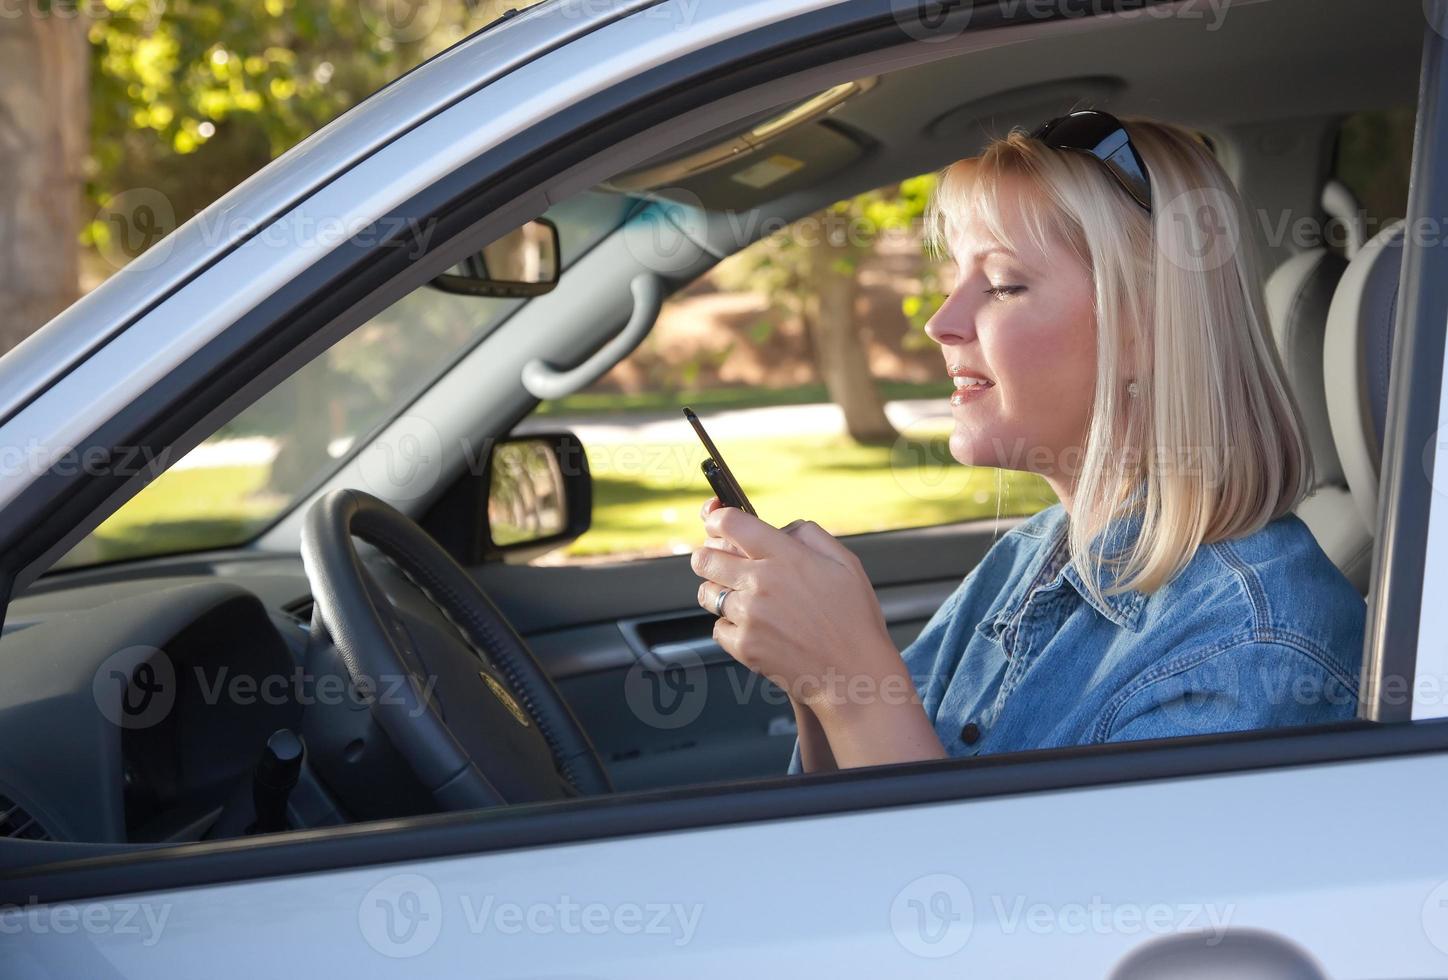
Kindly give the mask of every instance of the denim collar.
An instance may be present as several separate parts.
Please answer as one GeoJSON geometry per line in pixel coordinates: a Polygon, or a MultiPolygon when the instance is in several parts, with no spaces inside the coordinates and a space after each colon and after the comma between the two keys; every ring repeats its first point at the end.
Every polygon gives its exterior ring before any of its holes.
{"type": "MultiPolygon", "coordinates": [[[[1022,574],[1000,603],[985,616],[977,628],[979,633],[996,640],[1019,617],[1022,607],[1036,591],[1049,591],[1060,587],[1062,581],[1068,582],[1089,605],[1111,622],[1133,632],[1140,632],[1147,594],[1136,590],[1108,594],[1100,601],[1091,596],[1074,562],[1067,561],[1067,535],[1069,528],[1069,514],[1058,503],[1059,511],[1049,521],[1039,525],[1028,536],[1039,537],[1042,543],[1022,574]]],[[[1138,511],[1115,518],[1097,539],[1103,557],[1120,555],[1133,543],[1140,528],[1142,518],[1138,511]]],[[[1116,570],[1103,566],[1103,590],[1116,581],[1116,570]]],[[[1133,503],[1142,500],[1144,488],[1139,486],[1128,500],[1133,503]]]]}
{"type": "MultiPolygon", "coordinates": [[[[1137,589],[1105,595],[1101,602],[1092,597],[1086,588],[1082,577],[1074,562],[1066,564],[1062,574],[1089,604],[1109,620],[1134,632],[1139,632],[1147,595],[1137,589]]],[[[1114,520],[1101,535],[1103,557],[1112,556],[1122,557],[1133,542],[1140,528],[1142,519],[1140,513],[1130,513],[1114,520]]],[[[1102,589],[1109,588],[1117,579],[1116,570],[1105,565],[1102,569],[1102,589]]],[[[1062,520],[1059,532],[1060,538],[1056,546],[1065,549],[1066,522],[1062,520]]]]}

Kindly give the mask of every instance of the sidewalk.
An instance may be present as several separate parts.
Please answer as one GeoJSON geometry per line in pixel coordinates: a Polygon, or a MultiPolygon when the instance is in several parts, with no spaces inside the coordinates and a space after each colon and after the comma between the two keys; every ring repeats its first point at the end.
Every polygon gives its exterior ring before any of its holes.
{"type": "MultiPolygon", "coordinates": [[[[529,416],[514,429],[515,435],[566,428],[576,434],[586,446],[626,442],[679,442],[698,438],[680,410],[565,415],[529,416]]],[[[742,409],[705,410],[697,414],[714,440],[768,436],[835,435],[845,433],[843,411],[832,402],[742,409]]],[[[947,398],[892,400],[885,405],[886,417],[901,431],[923,420],[949,420],[951,413],[947,398]]]]}

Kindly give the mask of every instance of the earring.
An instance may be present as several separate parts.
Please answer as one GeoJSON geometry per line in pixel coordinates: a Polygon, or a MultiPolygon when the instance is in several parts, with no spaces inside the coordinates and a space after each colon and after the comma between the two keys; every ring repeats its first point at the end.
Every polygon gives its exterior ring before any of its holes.
{"type": "Polygon", "coordinates": [[[1138,396],[1139,392],[1139,387],[1137,381],[1133,380],[1127,384],[1127,391],[1130,397],[1134,398],[1138,396]]]}

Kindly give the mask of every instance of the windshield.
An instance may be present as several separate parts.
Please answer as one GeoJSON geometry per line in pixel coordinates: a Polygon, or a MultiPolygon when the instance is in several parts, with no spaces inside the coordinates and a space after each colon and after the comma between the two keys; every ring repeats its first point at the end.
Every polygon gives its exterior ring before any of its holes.
{"type": "MultiPolygon", "coordinates": [[[[409,294],[335,344],[246,409],[159,476],[56,563],[56,568],[238,545],[250,540],[300,501],[429,386],[464,353],[487,336],[529,300],[465,296],[425,286],[409,294]]],[[[544,214],[558,225],[563,269],[558,288],[565,288],[568,267],[626,219],[636,199],[592,192],[573,196],[544,214]]]]}

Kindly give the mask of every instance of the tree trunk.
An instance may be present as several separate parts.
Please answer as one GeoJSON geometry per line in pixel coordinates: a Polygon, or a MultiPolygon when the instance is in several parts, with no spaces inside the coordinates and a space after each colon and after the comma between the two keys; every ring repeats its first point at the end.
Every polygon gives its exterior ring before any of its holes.
{"type": "Polygon", "coordinates": [[[832,401],[842,409],[848,434],[857,442],[870,445],[892,445],[899,437],[885,413],[884,404],[870,370],[867,350],[855,319],[856,277],[836,271],[836,263],[858,259],[858,251],[849,243],[843,222],[826,213],[818,242],[809,246],[809,296],[805,305],[807,321],[818,368],[832,401]]]}
{"type": "Polygon", "coordinates": [[[0,18],[0,101],[0,202],[0,308],[6,312],[0,323],[0,353],[9,349],[71,304],[78,295],[78,236],[81,226],[83,165],[88,146],[89,100],[89,59],[86,18],[63,4],[39,14],[36,5],[26,4],[22,15],[0,18]]]}

